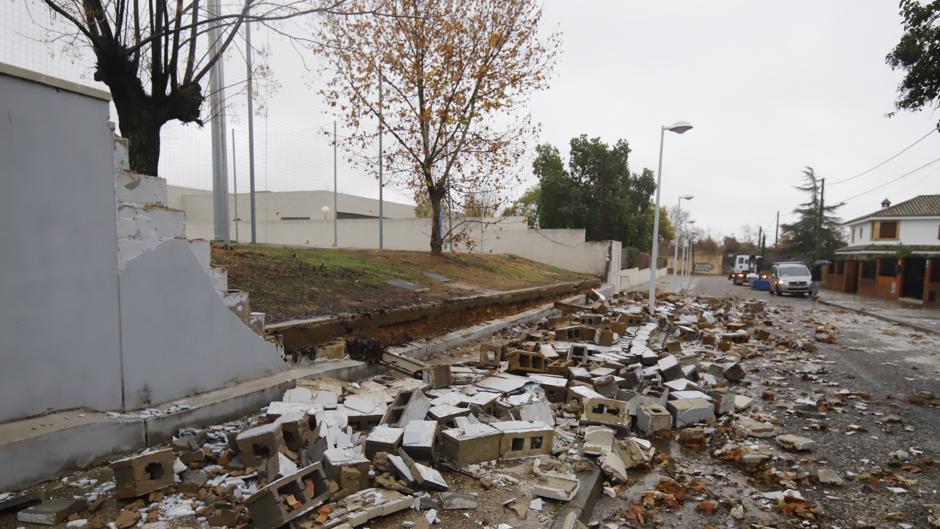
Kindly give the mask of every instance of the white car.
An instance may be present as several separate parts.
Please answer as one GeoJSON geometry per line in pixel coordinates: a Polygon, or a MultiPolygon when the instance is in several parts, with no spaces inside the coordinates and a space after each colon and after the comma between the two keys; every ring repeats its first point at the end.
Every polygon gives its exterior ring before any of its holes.
{"type": "Polygon", "coordinates": [[[810,295],[813,281],[811,272],[805,264],[798,262],[786,262],[784,263],[775,263],[771,271],[769,291],[771,295],[794,294],[810,295]]]}

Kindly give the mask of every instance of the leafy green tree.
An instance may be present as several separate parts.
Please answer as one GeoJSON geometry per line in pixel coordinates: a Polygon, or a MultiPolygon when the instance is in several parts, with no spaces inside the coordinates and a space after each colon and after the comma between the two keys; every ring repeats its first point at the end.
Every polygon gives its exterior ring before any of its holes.
{"type": "Polygon", "coordinates": [[[899,110],[919,110],[931,104],[940,108],[940,0],[900,0],[900,11],[904,33],[896,46],[886,57],[887,63],[895,70],[900,69],[905,71],[905,76],[898,88],[899,98],[895,103],[899,110]]]}
{"type": "Polygon", "coordinates": [[[537,184],[530,188],[518,199],[503,210],[502,216],[521,216],[526,219],[527,226],[534,228],[538,227],[538,215],[537,211],[541,185],[537,184]]]}
{"type": "Polygon", "coordinates": [[[639,175],[631,173],[628,162],[630,150],[628,143],[621,139],[611,147],[600,140],[582,135],[571,140],[568,167],[566,171],[558,149],[549,145],[538,146],[534,170],[540,181],[540,191],[538,203],[538,221],[541,228],[584,228],[588,240],[619,240],[626,246],[648,247],[651,239],[653,214],[650,198],[656,186],[652,171],[645,169],[639,175]]]}
{"type": "Polygon", "coordinates": [[[803,170],[804,184],[795,188],[809,195],[807,201],[798,205],[793,211],[798,217],[795,222],[781,225],[783,249],[793,255],[811,257],[813,261],[832,256],[835,250],[844,244],[840,226],[840,219],[834,214],[843,204],[826,205],[823,200],[821,181],[810,166],[803,170]]]}
{"type": "Polygon", "coordinates": [[[534,173],[539,179],[540,191],[537,209],[538,225],[542,228],[550,229],[559,228],[585,228],[584,209],[585,200],[584,191],[579,184],[569,177],[557,147],[546,144],[536,147],[537,156],[533,164],[534,173]]]}

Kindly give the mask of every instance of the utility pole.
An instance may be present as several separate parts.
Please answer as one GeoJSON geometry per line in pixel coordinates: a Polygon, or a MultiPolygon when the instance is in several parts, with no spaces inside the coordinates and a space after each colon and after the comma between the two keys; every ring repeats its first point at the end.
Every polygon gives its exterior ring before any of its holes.
{"type": "Polygon", "coordinates": [[[333,134],[334,138],[333,147],[333,178],[334,182],[333,197],[333,209],[334,239],[333,246],[338,248],[338,228],[337,224],[338,218],[337,182],[337,123],[334,119],[333,128],[333,134]]]}
{"type": "Polygon", "coordinates": [[[250,199],[251,239],[252,244],[257,242],[256,233],[256,212],[255,179],[254,139],[253,116],[253,86],[252,55],[250,23],[245,21],[247,84],[247,99],[249,150],[250,199]]]}
{"type": "Polygon", "coordinates": [[[384,216],[383,189],[384,185],[383,176],[383,129],[383,86],[382,73],[380,68],[379,73],[379,81],[378,85],[379,93],[379,167],[379,248],[384,250],[383,230],[384,216]]]}
{"type": "Polygon", "coordinates": [[[234,214],[235,222],[235,242],[239,242],[239,228],[238,201],[237,178],[236,153],[235,140],[235,129],[231,129],[232,140],[233,182],[234,214]]]}
{"type": "MultiPolygon", "coordinates": [[[[228,204],[228,192],[226,142],[224,131],[226,127],[224,107],[224,60],[220,57],[211,68],[210,81],[210,106],[212,110],[211,125],[212,151],[214,238],[223,242],[227,248],[230,244],[228,204]]],[[[219,44],[219,31],[217,25],[212,25],[209,30],[210,52],[213,55],[220,53],[219,44]]],[[[219,0],[208,0],[208,18],[215,18],[220,16],[219,0]]]]}
{"type": "Polygon", "coordinates": [[[779,221],[780,213],[778,209],[776,216],[774,246],[775,250],[778,246],[779,236],[779,221]]]}

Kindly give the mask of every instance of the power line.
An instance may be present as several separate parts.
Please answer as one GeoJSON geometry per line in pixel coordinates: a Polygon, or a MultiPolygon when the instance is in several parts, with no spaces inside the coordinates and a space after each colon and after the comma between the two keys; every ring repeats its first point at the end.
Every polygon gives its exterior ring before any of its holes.
{"type": "Polygon", "coordinates": [[[829,186],[844,183],[865,175],[885,165],[898,157],[925,139],[938,130],[936,128],[932,128],[931,130],[911,144],[889,158],[870,168],[862,172],[850,177],[844,179],[829,183],[829,186]]]}
{"type": "Polygon", "coordinates": [[[881,184],[841,201],[841,203],[845,203],[876,190],[898,181],[940,161],[940,157],[933,160],[919,167],[881,184]]]}

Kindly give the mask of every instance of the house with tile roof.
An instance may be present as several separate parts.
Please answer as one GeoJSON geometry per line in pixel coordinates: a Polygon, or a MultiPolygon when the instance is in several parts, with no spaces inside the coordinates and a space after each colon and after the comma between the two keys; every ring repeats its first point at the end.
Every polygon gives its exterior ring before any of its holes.
{"type": "Polygon", "coordinates": [[[848,245],[836,251],[836,257],[823,276],[823,286],[845,292],[927,303],[936,303],[940,284],[940,195],[921,195],[893,205],[886,198],[880,210],[842,223],[849,229],[848,245]]]}

